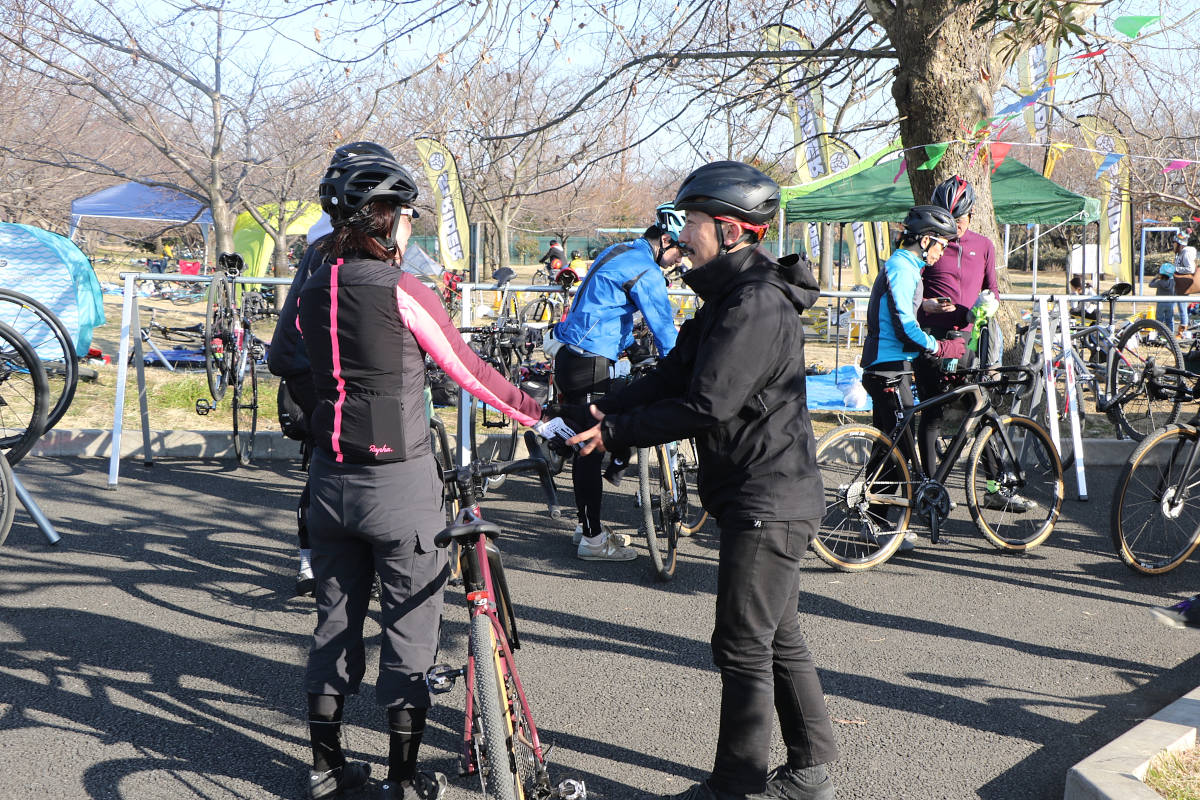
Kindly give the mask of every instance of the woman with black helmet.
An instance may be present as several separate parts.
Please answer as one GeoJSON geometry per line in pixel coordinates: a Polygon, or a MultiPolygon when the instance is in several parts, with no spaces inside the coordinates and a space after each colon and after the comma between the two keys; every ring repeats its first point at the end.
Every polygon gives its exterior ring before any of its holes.
{"type": "MultiPolygon", "coordinates": [[[[913,406],[912,379],[915,361],[926,353],[941,358],[961,358],[965,353],[965,339],[937,339],[923,330],[916,319],[923,295],[922,271],[941,257],[950,239],[956,235],[955,220],[946,209],[937,205],[920,205],[912,207],[905,218],[899,247],[886,262],[875,279],[868,307],[868,331],[861,360],[864,371],[863,386],[871,397],[873,424],[886,435],[891,435],[899,408],[913,406]],[[888,381],[899,377],[900,383],[891,390],[887,385],[888,381]]],[[[872,529],[863,531],[864,537],[873,538],[896,535],[872,529]]],[[[912,549],[916,534],[908,533],[900,549],[912,549]]],[[[876,519],[886,519],[886,509],[880,508],[870,516],[876,519]]]]}
{"type": "Polygon", "coordinates": [[[439,797],[445,786],[444,776],[416,771],[417,756],[431,699],[423,677],[436,656],[443,589],[448,574],[445,551],[434,547],[433,537],[444,526],[441,477],[431,451],[424,401],[424,357],[427,352],[453,379],[477,397],[526,426],[538,421],[540,405],[506,381],[470,350],[446,314],[437,295],[399,267],[410,234],[417,189],[411,175],[389,155],[362,152],[331,164],[320,184],[320,201],[334,228],[324,245],[325,259],[300,291],[298,320],[312,372],[316,402],[310,421],[315,448],[310,469],[309,529],[318,613],[306,674],[313,767],[310,776],[310,798],[330,798],[365,785],[370,774],[366,763],[346,762],[339,739],[344,695],[356,693],[366,669],[362,630],[374,573],[381,578],[382,637],[376,700],[388,709],[389,737],[388,775],[381,787],[383,798],[439,797]]]}
{"type": "Polygon", "coordinates": [[[792,800],[829,800],[835,791],[825,765],[837,757],[836,743],[817,673],[800,626],[796,605],[800,587],[800,563],[824,511],[805,390],[804,338],[799,312],[815,303],[818,287],[807,264],[794,255],[777,261],[758,245],[778,210],[781,190],[773,180],[750,165],[725,160],[700,167],[683,181],[673,206],[688,215],[678,241],[691,252],[692,266],[682,279],[705,301],[698,313],[681,327],[676,344],[654,372],[591,406],[599,425],[577,436],[583,453],[657,444],[695,436],[698,450],[700,500],[719,523],[720,537],[712,653],[722,679],[718,738],[712,776],[677,796],[681,800],[733,800],[762,794],[792,800]],[[777,709],[788,762],[768,774],[773,718],[777,709]]]}

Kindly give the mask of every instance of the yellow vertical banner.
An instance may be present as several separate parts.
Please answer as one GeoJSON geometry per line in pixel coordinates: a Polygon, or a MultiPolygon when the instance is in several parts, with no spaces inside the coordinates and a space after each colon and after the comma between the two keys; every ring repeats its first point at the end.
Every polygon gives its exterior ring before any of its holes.
{"type": "Polygon", "coordinates": [[[447,268],[465,274],[469,267],[469,246],[468,223],[463,195],[454,157],[443,144],[433,138],[417,138],[415,144],[434,194],[434,205],[439,215],[438,230],[441,263],[447,268]]]}
{"type": "Polygon", "coordinates": [[[1084,140],[1092,151],[1096,166],[1103,212],[1100,221],[1100,250],[1101,264],[1107,272],[1114,274],[1120,281],[1132,280],[1133,247],[1133,227],[1130,193],[1130,172],[1127,143],[1122,133],[1112,124],[1095,116],[1085,115],[1078,118],[1084,140]]]}
{"type": "MultiPolygon", "coordinates": [[[[853,275],[853,285],[862,285],[871,286],[878,270],[877,252],[872,224],[860,221],[850,224],[851,240],[849,262],[853,275]]],[[[827,155],[830,172],[835,173],[847,169],[860,160],[856,151],[844,141],[834,136],[824,135],[822,139],[822,149],[827,155]]]]}
{"type": "MultiPolygon", "coordinates": [[[[801,62],[798,68],[796,78],[791,79],[792,89],[784,97],[793,126],[796,182],[802,184],[819,178],[829,173],[828,151],[822,142],[825,125],[823,94],[818,83],[809,83],[814,68],[807,62],[801,62]]],[[[786,51],[812,50],[811,41],[793,26],[775,25],[764,28],[764,44],[769,50],[786,51]]],[[[815,260],[820,250],[820,226],[805,223],[808,246],[808,257],[815,260]]],[[[790,79],[783,77],[789,63],[781,60],[779,64],[780,76],[785,82],[790,79]]]]}

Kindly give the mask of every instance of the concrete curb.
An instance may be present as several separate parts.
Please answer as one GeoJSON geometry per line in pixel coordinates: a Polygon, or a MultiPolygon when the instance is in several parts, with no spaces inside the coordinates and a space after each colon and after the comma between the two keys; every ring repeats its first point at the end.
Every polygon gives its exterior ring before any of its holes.
{"type": "Polygon", "coordinates": [[[1164,751],[1179,751],[1195,746],[1200,722],[1200,688],[1197,688],[1072,767],[1066,778],[1064,800],[1161,800],[1161,796],[1142,782],[1153,757],[1164,751]]]}
{"type": "MultiPolygon", "coordinates": [[[[150,437],[151,458],[155,459],[168,458],[207,458],[225,460],[235,460],[231,431],[152,431],[150,437]]],[[[37,456],[109,458],[111,449],[111,431],[100,429],[68,430],[53,429],[43,436],[30,453],[37,456]]],[[[280,432],[261,432],[256,435],[253,454],[254,461],[283,461],[300,459],[300,443],[285,437],[280,432]]],[[[121,458],[144,458],[142,433],[139,429],[125,430],[122,439],[121,458]]]]}

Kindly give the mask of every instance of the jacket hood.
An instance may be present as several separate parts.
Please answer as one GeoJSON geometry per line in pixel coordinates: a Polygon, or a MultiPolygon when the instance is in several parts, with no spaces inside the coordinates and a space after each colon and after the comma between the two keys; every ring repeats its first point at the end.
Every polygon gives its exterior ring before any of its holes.
{"type": "Polygon", "coordinates": [[[819,297],[819,287],[808,261],[794,253],[776,260],[761,247],[752,247],[720,255],[703,265],[685,273],[683,280],[706,302],[723,296],[742,284],[757,281],[771,282],[781,289],[799,312],[812,307],[819,297]]]}

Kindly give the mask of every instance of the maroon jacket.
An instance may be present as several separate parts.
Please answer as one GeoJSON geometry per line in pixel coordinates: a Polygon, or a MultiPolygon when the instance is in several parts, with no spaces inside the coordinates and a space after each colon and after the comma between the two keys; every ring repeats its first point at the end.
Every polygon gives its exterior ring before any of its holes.
{"type": "Polygon", "coordinates": [[[969,330],[972,326],[970,311],[982,289],[989,289],[998,296],[999,290],[995,267],[995,247],[989,239],[969,229],[960,240],[950,242],[941,258],[934,264],[926,267],[922,273],[924,299],[949,297],[957,308],[952,312],[928,314],[918,309],[917,318],[922,328],[934,330],[969,330]]]}

